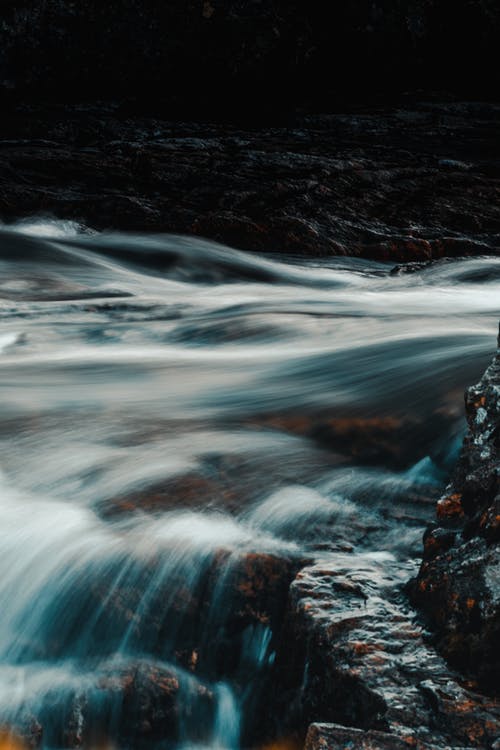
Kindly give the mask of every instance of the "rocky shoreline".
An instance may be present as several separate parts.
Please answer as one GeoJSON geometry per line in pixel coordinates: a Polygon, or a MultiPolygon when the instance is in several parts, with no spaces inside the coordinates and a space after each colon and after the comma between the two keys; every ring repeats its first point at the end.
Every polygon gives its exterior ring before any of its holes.
{"type": "Polygon", "coordinates": [[[468,389],[466,395],[466,411],[469,428],[453,478],[437,507],[437,524],[426,533],[424,558],[414,591],[414,600],[425,612],[436,635],[436,646],[457,668],[490,694],[499,694],[500,656],[498,645],[500,632],[500,353],[496,357],[478,384],[468,389]]]}
{"type": "Polygon", "coordinates": [[[257,128],[192,122],[171,122],[159,117],[134,115],[117,105],[24,106],[5,111],[0,128],[0,219],[6,222],[32,215],[51,215],[80,222],[92,228],[181,233],[201,236],[250,251],[310,256],[349,255],[403,262],[426,261],[438,258],[498,253],[500,248],[500,139],[500,106],[494,104],[406,101],[394,106],[349,110],[344,114],[295,116],[257,128]]]}

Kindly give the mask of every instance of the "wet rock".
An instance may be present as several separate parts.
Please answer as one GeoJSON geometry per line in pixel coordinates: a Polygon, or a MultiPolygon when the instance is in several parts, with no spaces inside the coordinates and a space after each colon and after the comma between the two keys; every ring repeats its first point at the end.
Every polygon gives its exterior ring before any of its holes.
{"type": "MultiPolygon", "coordinates": [[[[120,707],[117,734],[124,741],[129,742],[137,738],[141,740],[175,740],[179,737],[180,721],[194,721],[201,726],[209,726],[214,709],[212,692],[202,684],[191,680],[183,685],[183,680],[174,670],[170,671],[166,668],[144,663],[132,670],[128,669],[118,676],[113,674],[109,678],[104,678],[99,687],[112,709],[117,701],[120,707]],[[198,713],[194,718],[189,712],[193,709],[198,713]]],[[[90,720],[95,721],[96,712],[93,706],[88,715],[90,720]]],[[[84,711],[84,724],[87,723],[84,711]]]]}
{"type": "Polygon", "coordinates": [[[414,599],[427,615],[435,633],[438,647],[451,663],[478,682],[481,687],[491,693],[497,692],[500,663],[498,644],[500,633],[500,551],[499,547],[500,447],[500,358],[498,354],[478,384],[468,389],[466,396],[466,410],[469,430],[464,440],[462,451],[453,479],[437,506],[437,524],[426,533],[424,560],[414,587],[414,599]]]}
{"type": "MultiPolygon", "coordinates": [[[[240,671],[245,669],[245,650],[248,639],[267,633],[269,656],[280,636],[290,583],[303,563],[303,559],[284,555],[259,552],[232,551],[222,547],[202,557],[194,557],[189,564],[165,566],[161,559],[153,558],[149,565],[138,570],[130,569],[128,576],[113,576],[94,585],[86,595],[85,606],[100,612],[93,630],[94,649],[98,652],[120,647],[125,636],[129,648],[140,648],[177,664],[187,670],[213,679],[238,678],[240,671]],[[198,566],[200,570],[192,571],[192,566],[198,566]]],[[[69,621],[69,634],[62,637],[65,649],[72,644],[73,621],[69,621]]]]}
{"type": "Polygon", "coordinates": [[[276,658],[275,677],[282,690],[269,704],[283,722],[273,728],[277,736],[290,732],[302,736],[310,725],[306,747],[323,748],[399,748],[408,747],[442,749],[453,747],[490,748],[500,725],[500,706],[497,701],[487,699],[460,684],[457,676],[426,640],[426,633],[419,624],[417,614],[409,608],[399,583],[405,579],[405,566],[388,556],[353,553],[349,555],[333,554],[314,566],[303,569],[292,584],[287,619],[276,658]]]}
{"type": "Polygon", "coordinates": [[[333,724],[325,724],[315,723],[310,726],[306,737],[305,750],[348,750],[406,750],[410,747],[414,747],[418,750],[423,750],[430,746],[425,746],[421,743],[411,743],[387,733],[376,731],[365,731],[333,724]]]}
{"type": "MultiPolygon", "coordinates": [[[[95,507],[100,516],[107,519],[124,518],[134,513],[159,515],[173,511],[220,511],[234,515],[243,513],[284,485],[305,484],[316,479],[321,471],[337,463],[336,458],[323,450],[313,450],[298,440],[284,445],[282,462],[278,462],[268,451],[259,449],[239,454],[225,454],[213,453],[199,458],[197,467],[187,472],[174,475],[115,496],[100,498],[95,507]],[[309,453],[309,461],[305,464],[294,460],[296,455],[306,449],[309,453]]],[[[256,418],[248,426],[252,431],[261,431],[263,427],[278,427],[278,419],[273,424],[271,420],[256,418]]],[[[288,429],[286,417],[280,426],[284,431],[296,434],[296,430],[288,429]]]]}
{"type": "Polygon", "coordinates": [[[192,472],[170,478],[151,487],[121,496],[107,499],[98,505],[102,517],[111,518],[130,514],[134,512],[149,513],[161,513],[177,509],[187,510],[208,509],[213,508],[229,510],[233,510],[244,504],[246,498],[237,492],[228,483],[224,483],[219,477],[210,477],[200,473],[192,472]]]}
{"type": "Polygon", "coordinates": [[[312,438],[321,444],[339,452],[348,454],[355,460],[363,464],[382,463],[398,466],[408,465],[411,461],[411,447],[408,451],[408,435],[412,430],[416,432],[420,426],[418,420],[407,417],[394,416],[365,418],[364,417],[333,417],[329,419],[324,418],[314,425],[310,434],[312,438]]]}
{"type": "Polygon", "coordinates": [[[426,421],[420,415],[409,410],[403,411],[388,401],[392,411],[387,414],[382,406],[380,415],[363,415],[361,410],[349,413],[341,409],[323,409],[320,413],[313,410],[286,412],[253,417],[252,424],[306,437],[313,441],[318,447],[326,451],[332,463],[334,459],[353,462],[364,465],[382,465],[396,468],[409,467],[421,458],[421,446],[425,444],[428,455],[438,459],[443,447],[443,436],[452,432],[458,418],[454,410],[442,409],[426,415],[426,421]]]}
{"type": "Polygon", "coordinates": [[[184,722],[191,722],[191,736],[196,737],[196,726],[200,727],[200,736],[212,725],[214,713],[214,695],[204,684],[173,668],[144,661],[137,661],[121,665],[97,667],[94,679],[83,673],[80,688],[63,691],[50,691],[45,696],[43,707],[35,709],[32,715],[27,710],[21,711],[9,725],[9,744],[2,744],[1,739],[4,735],[0,732],[0,746],[16,748],[61,747],[70,748],[110,746],[118,742],[125,746],[143,746],[152,741],[178,741],[184,722]]]}
{"type": "Polygon", "coordinates": [[[430,681],[425,681],[420,684],[420,689],[432,710],[432,723],[439,728],[446,724],[449,733],[456,737],[459,742],[465,745],[491,747],[499,737],[500,731],[498,702],[489,699],[465,689],[449,680],[437,684],[430,681]]]}
{"type": "Polygon", "coordinates": [[[52,704],[50,694],[39,718],[43,734],[43,742],[50,745],[71,748],[99,746],[119,742],[126,746],[136,745],[141,746],[152,741],[165,741],[171,743],[179,740],[183,724],[187,721],[191,723],[192,735],[196,735],[195,727],[200,726],[200,734],[212,724],[214,713],[214,696],[207,687],[173,668],[144,661],[97,670],[95,682],[62,698],[54,694],[52,704]]]}
{"type": "Polygon", "coordinates": [[[296,117],[289,126],[265,126],[253,130],[224,125],[174,122],[158,117],[124,116],[115,105],[24,108],[2,118],[0,125],[0,218],[6,220],[38,213],[73,219],[100,229],[152,230],[194,234],[252,251],[306,255],[354,255],[402,263],[495,252],[500,248],[500,212],[497,199],[500,157],[498,137],[499,106],[428,102],[339,115],[296,117]],[[445,170],[438,161],[450,157],[467,160],[469,170],[445,170]]]}
{"type": "Polygon", "coordinates": [[[430,266],[431,262],[419,261],[395,265],[397,266],[391,269],[390,274],[392,276],[401,276],[405,275],[418,273],[424,270],[430,266]]]}
{"type": "Polygon", "coordinates": [[[219,678],[232,673],[234,679],[241,679],[246,670],[245,653],[249,640],[258,640],[259,635],[270,638],[261,655],[266,661],[275,650],[281,638],[281,632],[290,584],[305,561],[279,555],[249,552],[221,559],[213,568],[211,595],[209,599],[211,611],[217,610],[217,617],[207,617],[205,621],[204,641],[212,643],[210,655],[201,655],[202,663],[212,664],[219,678]]]}

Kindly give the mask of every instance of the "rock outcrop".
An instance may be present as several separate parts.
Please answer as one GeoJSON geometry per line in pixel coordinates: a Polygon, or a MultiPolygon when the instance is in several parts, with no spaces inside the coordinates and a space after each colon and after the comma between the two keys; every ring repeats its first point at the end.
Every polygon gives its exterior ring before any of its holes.
{"type": "Polygon", "coordinates": [[[328,556],[323,562],[302,570],[292,585],[284,646],[277,656],[277,668],[281,688],[277,710],[283,721],[274,731],[300,734],[309,726],[306,744],[308,750],[332,750],[345,747],[391,749],[409,747],[423,750],[453,748],[492,748],[500,733],[500,705],[496,700],[485,697],[463,682],[429,643],[416,614],[407,604],[402,585],[405,575],[405,566],[381,554],[363,555],[341,554],[328,556]]]}
{"type": "Polygon", "coordinates": [[[439,650],[459,669],[473,679],[486,691],[496,694],[499,690],[500,662],[500,531],[500,352],[478,384],[468,389],[466,396],[466,409],[469,428],[452,482],[437,505],[437,524],[426,533],[424,559],[414,591],[414,599],[427,615],[435,633],[439,650]]]}
{"type": "Polygon", "coordinates": [[[0,219],[9,220],[39,213],[79,221],[98,229],[163,231],[202,236],[245,250],[303,255],[352,255],[403,262],[499,252],[500,244],[500,143],[498,136],[500,109],[498,105],[409,103],[394,108],[365,110],[343,115],[300,117],[285,126],[252,130],[220,125],[182,124],[156,118],[132,117],[115,107],[65,107],[48,110],[29,108],[2,118],[0,125],[0,219]]]}

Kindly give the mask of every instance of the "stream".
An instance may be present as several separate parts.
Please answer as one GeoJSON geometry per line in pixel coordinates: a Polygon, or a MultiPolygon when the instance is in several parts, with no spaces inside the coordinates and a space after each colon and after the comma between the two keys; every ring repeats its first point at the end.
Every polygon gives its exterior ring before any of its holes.
{"type": "Polygon", "coordinates": [[[352,258],[306,259],[245,254],[201,239],[161,235],[97,234],[69,222],[33,220],[0,229],[0,724],[20,738],[18,743],[46,748],[209,748],[228,750],[266,744],[257,729],[265,708],[259,700],[262,685],[272,677],[290,582],[304,564],[339,555],[354,567],[369,559],[399,587],[417,570],[424,531],[459,452],[464,431],[463,390],[479,378],[494,352],[500,302],[500,259],[488,257],[439,262],[426,267],[395,271],[392,264],[352,258]]]}

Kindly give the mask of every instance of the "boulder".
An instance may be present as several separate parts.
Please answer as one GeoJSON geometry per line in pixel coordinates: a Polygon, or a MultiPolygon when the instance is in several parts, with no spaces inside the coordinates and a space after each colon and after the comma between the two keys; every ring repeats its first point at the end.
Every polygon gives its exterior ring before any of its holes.
{"type": "Polygon", "coordinates": [[[460,679],[429,643],[415,611],[410,608],[397,582],[404,574],[398,562],[382,555],[354,554],[331,554],[320,563],[301,570],[291,587],[287,617],[280,641],[265,710],[261,712],[261,725],[266,727],[267,736],[304,738],[307,732],[306,747],[312,750],[334,750],[338,748],[373,748],[397,750],[407,747],[434,750],[463,747],[489,749],[497,738],[500,722],[500,706],[497,700],[487,698],[460,683],[460,679]]]}

